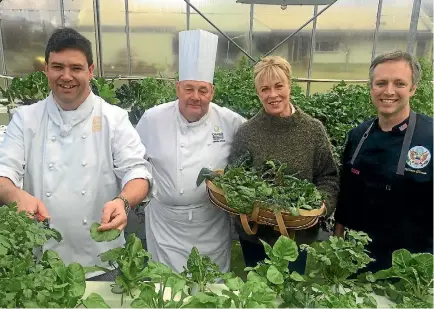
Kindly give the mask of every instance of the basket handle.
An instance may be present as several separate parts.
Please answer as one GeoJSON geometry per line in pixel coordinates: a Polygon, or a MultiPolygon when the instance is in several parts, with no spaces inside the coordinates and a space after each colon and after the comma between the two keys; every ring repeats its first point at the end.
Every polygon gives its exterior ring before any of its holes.
{"type": "Polygon", "coordinates": [[[275,214],[276,220],[277,221],[279,230],[282,235],[287,237],[293,240],[295,239],[295,231],[291,230],[290,230],[288,235],[288,231],[283,219],[282,214],[280,210],[277,210],[275,214]]]}
{"type": "Polygon", "coordinates": [[[285,225],[282,215],[280,210],[277,210],[275,214],[276,220],[277,221],[279,230],[282,235],[289,237],[286,226],[285,225]]]}
{"type": "Polygon", "coordinates": [[[256,234],[258,229],[258,225],[257,221],[260,209],[260,207],[256,206],[255,206],[252,212],[251,216],[251,220],[253,223],[253,230],[250,226],[249,221],[246,214],[240,214],[240,217],[242,225],[245,231],[248,235],[254,235],[256,234]]]}
{"type": "Polygon", "coordinates": [[[249,235],[255,235],[257,232],[258,228],[258,224],[255,222],[253,222],[253,228],[250,227],[248,219],[246,214],[240,214],[240,217],[243,228],[245,232],[249,235]]]}

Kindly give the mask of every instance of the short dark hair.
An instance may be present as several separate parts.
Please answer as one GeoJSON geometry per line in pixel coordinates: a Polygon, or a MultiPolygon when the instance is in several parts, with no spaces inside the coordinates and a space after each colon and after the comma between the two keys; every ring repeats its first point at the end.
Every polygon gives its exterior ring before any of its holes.
{"type": "Polygon", "coordinates": [[[409,53],[397,50],[399,51],[395,51],[378,55],[372,62],[370,66],[369,71],[370,86],[372,87],[374,72],[376,66],[382,63],[389,61],[406,61],[409,65],[412,71],[412,84],[413,86],[417,85],[421,77],[422,71],[421,66],[417,59],[409,53]]]}
{"type": "Polygon", "coordinates": [[[45,61],[48,65],[49,56],[51,52],[59,52],[66,49],[76,49],[84,53],[86,57],[89,66],[93,64],[92,45],[90,41],[85,37],[72,28],[57,28],[52,34],[48,41],[45,51],[45,61]]]}

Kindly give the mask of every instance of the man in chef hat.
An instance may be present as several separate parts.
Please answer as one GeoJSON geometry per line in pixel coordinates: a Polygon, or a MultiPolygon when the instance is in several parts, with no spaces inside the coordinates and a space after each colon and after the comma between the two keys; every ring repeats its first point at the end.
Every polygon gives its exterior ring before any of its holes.
{"type": "Polygon", "coordinates": [[[234,135],[238,128],[245,120],[241,116],[230,110],[212,103],[214,92],[213,80],[218,40],[217,35],[201,30],[179,32],[179,80],[176,84],[177,100],[156,106],[146,111],[136,127],[141,139],[147,150],[147,158],[152,165],[155,185],[153,195],[146,209],[146,231],[147,247],[153,259],[169,266],[176,272],[182,272],[193,245],[203,254],[208,255],[219,267],[222,272],[230,271],[231,229],[231,220],[228,214],[211,204],[207,196],[204,182],[198,187],[195,182],[203,166],[213,170],[225,168],[234,135]]]}

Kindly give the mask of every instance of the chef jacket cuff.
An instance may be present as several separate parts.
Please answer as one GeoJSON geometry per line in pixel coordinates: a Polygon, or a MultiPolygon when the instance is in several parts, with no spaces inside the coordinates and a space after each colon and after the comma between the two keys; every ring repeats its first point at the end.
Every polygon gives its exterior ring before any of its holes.
{"type": "Polygon", "coordinates": [[[137,167],[133,169],[132,169],[126,173],[122,179],[122,189],[130,180],[137,179],[145,179],[149,181],[149,184],[148,197],[153,187],[153,179],[151,173],[145,168],[147,167],[137,167]]]}
{"type": "Polygon", "coordinates": [[[0,177],[4,177],[9,179],[13,182],[16,187],[20,188],[21,186],[21,178],[15,169],[5,165],[0,165],[0,177]]]}

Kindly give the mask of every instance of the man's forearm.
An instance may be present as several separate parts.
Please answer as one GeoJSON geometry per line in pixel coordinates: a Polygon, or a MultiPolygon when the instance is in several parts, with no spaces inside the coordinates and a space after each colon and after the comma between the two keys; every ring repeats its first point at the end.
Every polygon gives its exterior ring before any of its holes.
{"type": "Polygon", "coordinates": [[[0,202],[3,204],[9,204],[16,201],[18,195],[21,189],[17,188],[12,181],[8,178],[4,177],[0,177],[0,202]]]}
{"type": "Polygon", "coordinates": [[[149,181],[146,179],[133,179],[126,183],[121,193],[121,195],[127,199],[130,204],[131,208],[133,208],[140,204],[146,197],[148,193],[149,187],[149,181]]]}

